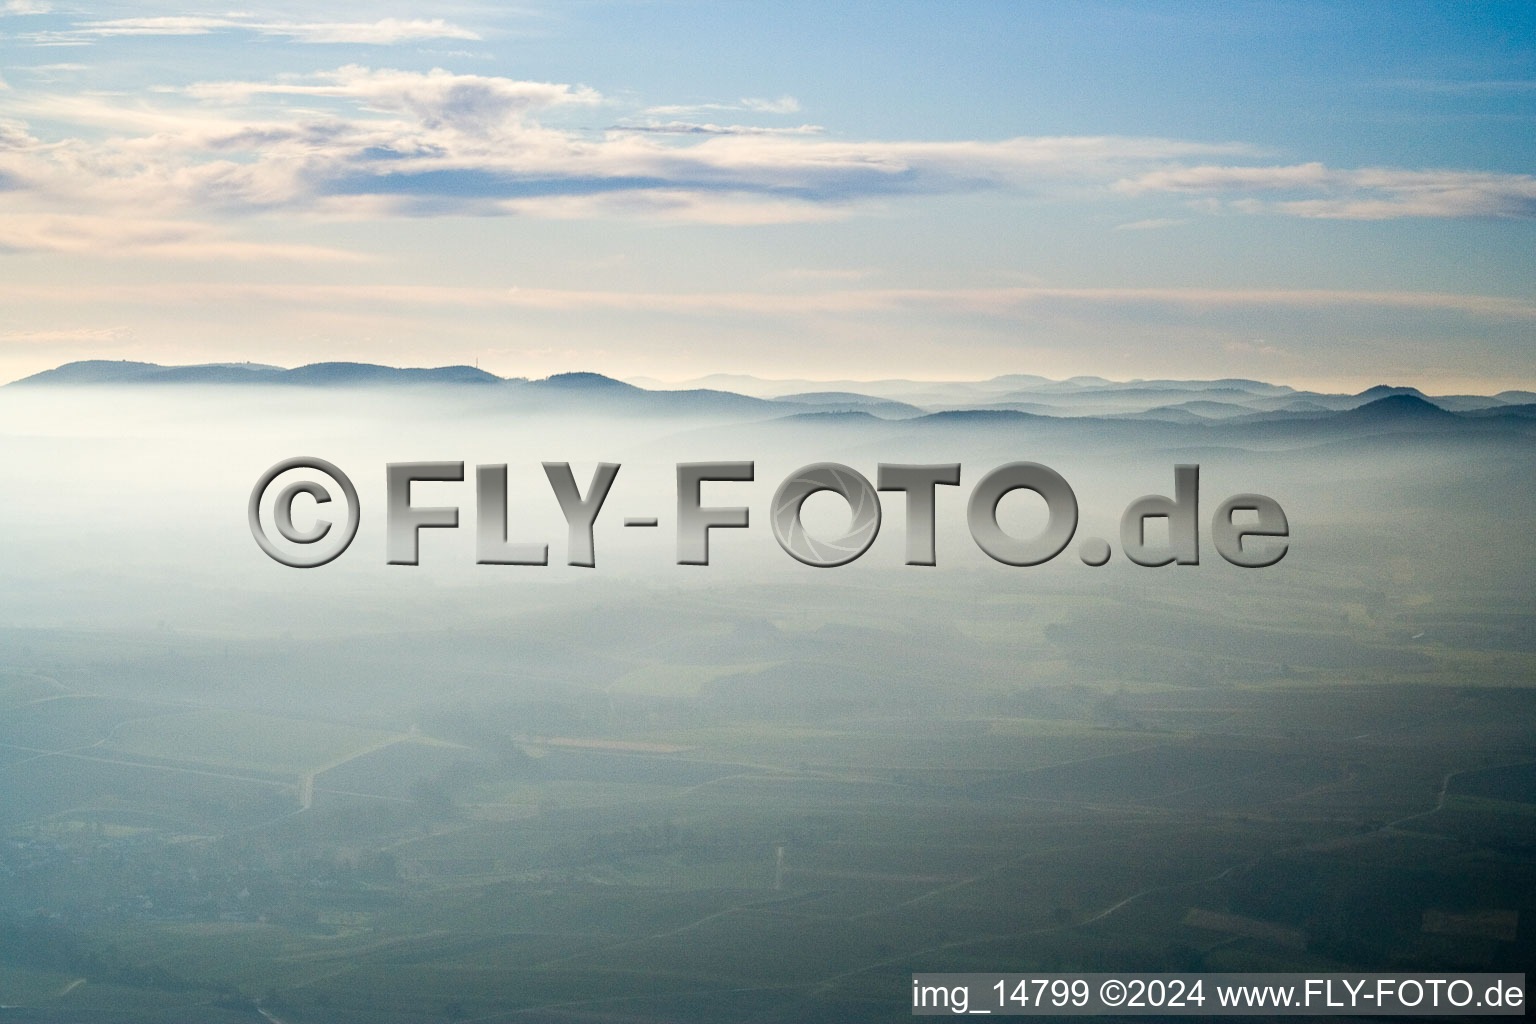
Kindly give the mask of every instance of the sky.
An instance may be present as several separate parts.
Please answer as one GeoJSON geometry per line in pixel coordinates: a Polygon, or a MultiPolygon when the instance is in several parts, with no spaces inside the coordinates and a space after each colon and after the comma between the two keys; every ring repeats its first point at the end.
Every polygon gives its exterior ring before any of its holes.
{"type": "Polygon", "coordinates": [[[789,2],[267,3],[239,7],[0,0],[0,381],[82,358],[297,364],[337,359],[409,365],[471,364],[511,377],[580,370],[675,381],[721,372],[805,379],[978,379],[1006,373],[1195,378],[1248,377],[1338,391],[1389,382],[1446,394],[1536,387],[1536,12],[1532,3],[793,3],[789,2]]]}

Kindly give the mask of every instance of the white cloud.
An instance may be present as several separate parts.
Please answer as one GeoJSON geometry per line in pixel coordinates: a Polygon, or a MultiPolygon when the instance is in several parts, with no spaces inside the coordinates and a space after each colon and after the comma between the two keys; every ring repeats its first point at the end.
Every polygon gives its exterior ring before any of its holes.
{"type": "Polygon", "coordinates": [[[746,111],[771,114],[790,114],[800,112],[801,106],[797,99],[787,94],[775,99],[743,98],[737,103],[712,103],[656,106],[648,108],[643,113],[661,116],[687,115],[710,111],[746,111]]]}
{"type": "Polygon", "coordinates": [[[74,28],[82,34],[100,36],[175,36],[208,34],[218,29],[236,26],[245,27],[241,22],[229,19],[194,16],[168,16],[119,19],[107,21],[77,23],[74,28]]]}
{"type": "Polygon", "coordinates": [[[0,7],[0,14],[9,15],[37,15],[49,13],[52,9],[51,3],[46,0],[7,0],[3,7],[0,7]]]}
{"type": "Polygon", "coordinates": [[[127,18],[76,23],[69,32],[55,34],[49,38],[64,39],[71,34],[90,37],[145,36],[184,36],[203,35],[221,31],[240,30],[312,44],[339,43],[389,45],[412,41],[439,39],[480,40],[478,33],[440,19],[407,19],[387,18],[372,22],[327,22],[259,21],[243,17],[163,16],[127,18]]]}
{"type": "Polygon", "coordinates": [[[677,189],[646,189],[589,195],[560,195],[502,201],[498,207],[506,212],[552,219],[587,219],[619,217],[680,223],[701,223],[739,226],[830,221],[847,218],[852,211],[797,200],[764,198],[761,194],[706,192],[677,189]]]}
{"type": "Polygon", "coordinates": [[[846,216],[858,205],[900,195],[999,189],[1077,188],[1155,163],[1194,157],[1250,155],[1250,147],[1147,138],[1047,137],[985,142],[859,142],[820,138],[813,125],[785,129],[668,123],[597,134],[543,126],[537,118],[556,109],[604,102],[593,89],[435,70],[425,73],[349,65],[336,70],[269,81],[219,81],[132,97],[51,92],[28,97],[11,108],[54,125],[90,126],[80,137],[30,145],[23,153],[0,153],[0,172],[48,200],[171,216],[200,207],[230,210],[344,208],[353,197],[377,199],[359,208],[397,213],[516,213],[542,216],[613,215],[729,223],[764,223],[846,216]],[[296,106],[289,98],[319,102],[296,106]]]}
{"type": "Polygon", "coordinates": [[[416,49],[418,53],[426,56],[451,58],[466,60],[494,60],[494,54],[484,51],[474,51],[462,49],[448,49],[423,47],[416,49]]]}
{"type": "Polygon", "coordinates": [[[801,108],[799,102],[792,96],[786,94],[775,100],[771,100],[756,98],[743,98],[740,103],[744,109],[759,112],[775,114],[789,114],[798,112],[801,108]]]}
{"type": "MultiPolygon", "coordinates": [[[[41,210],[177,219],[217,210],[236,213],[280,209],[337,216],[493,214],[551,217],[626,217],[734,224],[827,220],[902,197],[979,191],[1054,192],[1098,199],[1166,194],[1183,195],[1195,209],[1361,220],[1397,217],[1527,217],[1536,213],[1536,177],[1492,172],[1330,168],[1323,164],[1247,165],[1195,162],[1259,158],[1264,154],[1244,144],[1107,136],[1023,137],[998,141],[863,141],[828,138],[814,125],[773,128],[685,120],[621,126],[600,133],[541,124],[547,114],[609,102],[589,87],[435,70],[422,72],[348,65],[334,70],[265,81],[216,81],[129,97],[48,90],[7,100],[7,109],[53,126],[85,126],[78,136],[43,140],[18,121],[0,124],[0,178],[12,192],[27,191],[41,210]]],[[[1128,221],[1119,230],[1148,230],[1180,223],[1164,217],[1128,221]]],[[[788,110],[789,97],[760,102],[788,110]]]]}
{"type": "Polygon", "coordinates": [[[1164,192],[1216,198],[1229,195],[1226,205],[1241,212],[1273,213],[1312,218],[1363,220],[1473,217],[1536,218],[1536,175],[1454,170],[1409,170],[1389,168],[1333,169],[1318,162],[1286,166],[1197,166],[1156,170],[1115,183],[1118,190],[1129,195],[1164,192]],[[1263,199],[1252,194],[1290,193],[1287,198],[1263,199]]]}
{"type": "Polygon", "coordinates": [[[292,23],[259,27],[262,34],[287,36],[306,43],[357,43],[387,45],[408,41],[434,39],[481,40],[481,35],[441,19],[419,20],[406,20],[387,18],[371,23],[292,23]]]}
{"type": "Polygon", "coordinates": [[[409,115],[425,129],[450,128],[464,133],[481,134],[522,120],[527,114],[564,104],[594,104],[601,98],[594,90],[561,84],[513,80],[499,77],[454,74],[439,68],[426,73],[386,69],[374,70],[350,64],[335,71],[316,74],[313,82],[217,82],[194,85],[185,91],[193,97],[225,101],[247,100],[258,95],[293,95],[355,99],[366,110],[409,115]]]}
{"type": "Polygon", "coordinates": [[[1132,179],[1123,180],[1115,185],[1120,191],[1130,194],[1153,192],[1207,193],[1221,191],[1244,191],[1326,187],[1337,180],[1337,172],[1331,172],[1321,163],[1314,162],[1295,166],[1203,166],[1173,168],[1153,171],[1132,179]]]}
{"type": "Polygon", "coordinates": [[[683,121],[669,121],[634,125],[621,124],[613,126],[612,131],[684,135],[817,135],[825,133],[825,127],[807,124],[793,127],[767,127],[702,123],[683,121]]]}
{"type": "MultiPolygon", "coordinates": [[[[20,152],[35,149],[41,146],[41,142],[32,136],[23,122],[4,119],[0,119],[0,154],[10,151],[20,152]]],[[[0,170],[4,169],[0,163],[0,170]]]]}

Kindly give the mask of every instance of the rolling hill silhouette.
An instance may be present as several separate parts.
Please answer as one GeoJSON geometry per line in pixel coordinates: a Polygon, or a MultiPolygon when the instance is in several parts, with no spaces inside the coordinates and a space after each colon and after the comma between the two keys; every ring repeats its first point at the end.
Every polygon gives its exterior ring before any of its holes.
{"type": "Polygon", "coordinates": [[[711,383],[727,382],[759,394],[709,387],[649,387],[588,371],[559,373],[542,379],[504,377],[470,366],[410,368],[355,362],[320,362],[290,369],[251,362],[171,366],[135,361],[90,360],[65,364],[6,385],[17,390],[68,387],[336,388],[366,392],[405,388],[429,401],[470,388],[482,410],[727,418],[739,421],[783,420],[786,427],[842,430],[879,428],[900,423],[927,429],[1025,430],[1037,436],[1123,437],[1134,442],[1225,444],[1318,443],[1351,437],[1426,433],[1469,437],[1511,432],[1523,436],[1536,420],[1536,394],[1514,390],[1491,396],[1464,395],[1430,396],[1413,386],[1379,384],[1354,394],[1319,393],[1251,379],[1114,381],[1096,376],[1057,381],[1028,374],[1006,374],[982,381],[913,381],[829,382],[821,389],[785,390],[774,383],[740,375],[700,378],[711,383]]]}

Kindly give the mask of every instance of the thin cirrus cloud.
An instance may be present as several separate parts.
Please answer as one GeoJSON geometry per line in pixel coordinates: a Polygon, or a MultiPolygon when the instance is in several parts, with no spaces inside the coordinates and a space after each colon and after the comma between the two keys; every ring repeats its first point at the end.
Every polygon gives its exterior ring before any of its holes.
{"type": "Polygon", "coordinates": [[[1134,231],[1157,230],[1180,226],[1189,222],[1184,218],[1147,218],[1115,225],[1115,231],[1134,231]]]}
{"type": "Polygon", "coordinates": [[[32,346],[50,348],[61,345],[78,345],[93,348],[115,345],[129,341],[132,337],[132,331],[123,327],[106,328],[72,328],[41,330],[20,330],[0,332],[0,347],[15,348],[32,346]]]}
{"type": "Polygon", "coordinates": [[[63,31],[38,33],[36,41],[54,43],[99,38],[133,36],[193,36],[225,31],[243,31],[310,44],[349,44],[388,45],[421,40],[446,39],[480,40],[480,34],[441,19],[409,19],[387,18],[371,22],[334,22],[262,21],[240,16],[161,16],[78,22],[63,31]]]}
{"type": "Polygon", "coordinates": [[[671,135],[779,135],[796,136],[825,134],[826,129],[821,126],[808,124],[791,127],[773,127],[738,125],[722,125],[682,121],[669,121],[638,125],[628,124],[615,125],[609,130],[616,131],[671,135]]]}
{"type": "Polygon", "coordinates": [[[587,220],[619,218],[681,224],[704,224],[745,227],[773,224],[827,222],[851,218],[853,210],[845,205],[814,204],[795,199],[781,199],[737,192],[714,192],[684,189],[647,188],[582,195],[552,195],[503,200],[496,205],[499,212],[555,220],[587,220]]]}
{"type": "Polygon", "coordinates": [[[1215,198],[1242,212],[1267,212],[1322,219],[1379,220],[1408,217],[1429,218],[1458,218],[1477,217],[1519,219],[1536,218],[1536,175],[1453,170],[1409,170],[1389,168],[1335,169],[1318,162],[1284,166],[1197,166],[1157,170],[1117,182],[1115,188],[1124,194],[1169,193],[1215,198]],[[1273,193],[1285,193],[1285,198],[1266,198],[1273,193]]]}
{"type": "Polygon", "coordinates": [[[801,105],[795,97],[785,94],[776,99],[753,98],[749,97],[743,98],[736,104],[711,103],[655,106],[647,108],[643,113],[658,116],[670,116],[691,114],[708,111],[746,111],[769,114],[792,114],[800,111],[801,105]]]}

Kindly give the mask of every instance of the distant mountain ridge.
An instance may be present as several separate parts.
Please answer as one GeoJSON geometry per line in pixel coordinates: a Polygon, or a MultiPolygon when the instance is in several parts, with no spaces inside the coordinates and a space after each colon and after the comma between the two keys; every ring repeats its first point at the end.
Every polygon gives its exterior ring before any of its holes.
{"type": "Polygon", "coordinates": [[[205,364],[174,366],[128,361],[91,360],[70,363],[6,384],[6,388],[31,389],[51,387],[279,387],[359,389],[410,389],[424,392],[434,388],[472,388],[477,395],[494,398],[500,389],[531,409],[565,406],[589,396],[602,400],[604,407],[616,411],[696,413],[746,413],[775,408],[777,403],[735,393],[702,389],[662,392],[650,391],[595,372],[559,373],[543,379],[504,378],[475,367],[461,365],[429,368],[402,368],[370,363],[322,362],[288,369],[260,364],[205,364]]]}
{"type": "Polygon", "coordinates": [[[12,385],[171,384],[280,384],[322,386],[348,386],[407,383],[500,383],[504,379],[469,366],[450,366],[427,369],[391,367],[377,364],[346,362],[322,362],[289,369],[262,364],[203,364],[168,366],[147,362],[90,360],[69,363],[16,381],[12,385]]]}
{"type": "Polygon", "coordinates": [[[1319,424],[1352,431],[1435,429],[1503,423],[1529,425],[1536,393],[1512,389],[1493,396],[1463,395],[1431,396],[1412,386],[1380,384],[1354,394],[1312,392],[1252,379],[1116,381],[1094,376],[1059,381],[1031,374],[1007,374],[981,381],[766,381],[742,375],[712,375],[675,389],[644,378],[626,381],[584,370],[541,378],[503,377],[472,366],[400,367],[358,362],[324,362],[289,368],[253,363],[222,363],[172,366],[132,361],[90,360],[68,363],[11,383],[6,388],[151,387],[406,389],[430,397],[439,389],[469,389],[485,403],[528,411],[557,410],[667,415],[719,415],[789,419],[800,422],[877,424],[896,421],[1005,426],[1032,423],[1042,426],[1067,420],[1144,429],[1193,429],[1203,433],[1246,434],[1284,430],[1308,434],[1319,424]]]}

